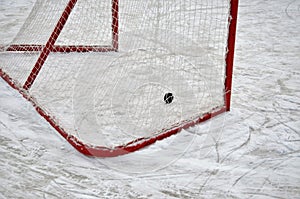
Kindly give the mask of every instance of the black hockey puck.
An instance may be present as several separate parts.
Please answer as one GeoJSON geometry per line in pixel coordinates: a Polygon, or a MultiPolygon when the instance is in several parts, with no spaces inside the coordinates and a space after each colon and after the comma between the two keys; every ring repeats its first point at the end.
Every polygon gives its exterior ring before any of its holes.
{"type": "Polygon", "coordinates": [[[173,101],[174,97],[172,93],[166,93],[164,96],[164,100],[166,104],[169,104],[173,101]]]}

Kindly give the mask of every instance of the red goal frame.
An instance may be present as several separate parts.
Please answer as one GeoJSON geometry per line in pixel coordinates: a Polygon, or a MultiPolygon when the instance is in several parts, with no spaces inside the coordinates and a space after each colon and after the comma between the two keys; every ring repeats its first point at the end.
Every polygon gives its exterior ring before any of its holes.
{"type": "Polygon", "coordinates": [[[99,157],[110,157],[127,154],[128,153],[133,152],[179,132],[181,130],[205,121],[217,115],[230,110],[230,104],[232,83],[232,79],[234,56],[238,7],[239,0],[230,0],[230,13],[228,21],[229,23],[229,32],[227,42],[226,71],[225,70],[226,76],[224,84],[224,105],[214,109],[210,112],[204,114],[196,120],[185,123],[180,126],[162,133],[153,137],[143,138],[139,138],[124,145],[113,148],[109,148],[101,146],[91,146],[82,142],[74,136],[67,133],[56,121],[53,116],[46,114],[48,113],[39,106],[35,99],[31,97],[28,91],[34,82],[45,61],[50,53],[51,52],[99,52],[118,51],[118,31],[119,21],[118,16],[119,6],[118,8],[119,0],[112,0],[112,40],[110,46],[66,46],[54,45],[57,39],[65,25],[72,10],[76,4],[78,0],[69,0],[69,1],[53,31],[46,44],[42,45],[23,44],[21,45],[11,45],[4,49],[6,51],[36,51],[40,52],[39,57],[34,66],[24,85],[19,85],[7,74],[0,68],[0,76],[13,88],[19,91],[20,94],[26,99],[32,103],[38,113],[42,116],[75,148],[80,152],[85,155],[99,157]]]}

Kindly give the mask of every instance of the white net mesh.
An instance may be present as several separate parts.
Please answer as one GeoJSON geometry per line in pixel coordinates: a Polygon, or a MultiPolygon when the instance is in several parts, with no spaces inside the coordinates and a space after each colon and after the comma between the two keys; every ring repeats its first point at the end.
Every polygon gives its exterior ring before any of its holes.
{"type": "Polygon", "coordinates": [[[142,137],[152,137],[177,126],[200,117],[204,114],[224,105],[224,85],[226,62],[225,64],[228,32],[228,21],[230,5],[228,0],[123,0],[118,3],[118,11],[114,1],[84,0],[73,1],[67,0],[57,0],[53,1],[37,0],[30,15],[12,43],[0,53],[0,67],[20,86],[24,85],[34,66],[40,69],[35,80],[30,83],[28,92],[45,111],[68,133],[74,135],[87,144],[92,145],[111,147],[122,145],[142,137]],[[67,19],[62,13],[67,13],[70,2],[74,2],[74,6],[71,10],[66,22],[59,31],[55,32],[58,23],[64,24],[61,18],[67,19]],[[166,93],[172,93],[174,100],[168,104],[163,100],[166,93]],[[55,41],[54,46],[46,45],[51,39],[51,35],[55,41]],[[119,43],[117,49],[114,43],[119,43]]]}

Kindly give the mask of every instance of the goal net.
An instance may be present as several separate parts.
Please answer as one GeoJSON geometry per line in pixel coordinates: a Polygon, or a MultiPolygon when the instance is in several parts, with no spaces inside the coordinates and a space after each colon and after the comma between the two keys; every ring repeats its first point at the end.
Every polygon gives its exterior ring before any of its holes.
{"type": "Polygon", "coordinates": [[[121,155],[139,149],[178,132],[182,129],[206,120],[218,114],[229,110],[233,56],[237,8],[237,0],[125,0],[37,0],[24,24],[11,43],[2,46],[0,53],[0,76],[33,104],[38,112],[64,137],[78,150],[87,155],[104,157],[121,155]]]}

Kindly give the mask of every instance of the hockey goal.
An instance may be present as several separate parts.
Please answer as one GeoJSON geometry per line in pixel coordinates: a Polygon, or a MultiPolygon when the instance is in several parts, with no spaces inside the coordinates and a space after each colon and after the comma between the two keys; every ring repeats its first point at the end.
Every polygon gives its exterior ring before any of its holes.
{"type": "Polygon", "coordinates": [[[230,106],[231,85],[238,0],[217,0],[213,1],[199,0],[72,0],[37,0],[31,12],[12,42],[1,47],[0,56],[0,76],[33,104],[39,114],[45,118],[59,133],[79,151],[86,155],[101,157],[117,156],[135,151],[157,141],[177,133],[183,128],[187,128],[229,110],[230,106]]]}

